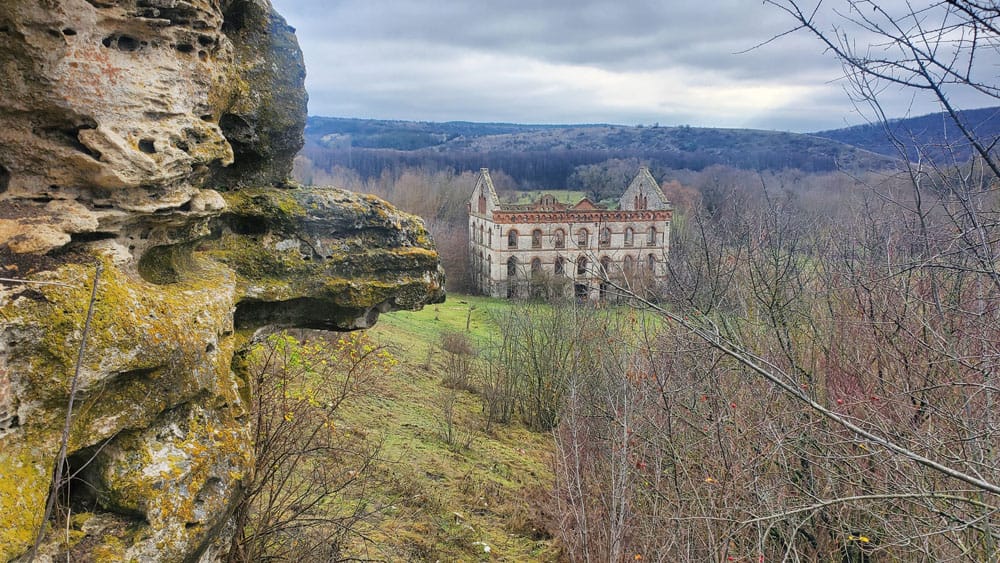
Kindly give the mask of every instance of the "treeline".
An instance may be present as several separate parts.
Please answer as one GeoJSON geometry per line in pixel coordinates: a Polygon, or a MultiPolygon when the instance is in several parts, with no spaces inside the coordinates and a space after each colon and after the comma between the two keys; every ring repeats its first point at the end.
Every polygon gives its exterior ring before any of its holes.
{"type": "Polygon", "coordinates": [[[328,148],[311,143],[301,152],[317,169],[328,170],[341,167],[353,170],[364,179],[377,178],[384,174],[399,175],[406,169],[423,168],[435,170],[476,171],[483,167],[502,170],[511,176],[521,189],[566,189],[574,172],[579,166],[594,165],[610,160],[638,160],[646,163],[655,170],[686,170],[699,171],[714,165],[723,165],[755,172],[764,171],[798,170],[814,173],[830,172],[838,169],[838,161],[828,155],[817,156],[805,151],[778,152],[765,147],[735,151],[702,150],[680,151],[643,151],[573,150],[563,149],[540,152],[531,151],[457,152],[411,151],[352,147],[348,148],[328,148]]]}

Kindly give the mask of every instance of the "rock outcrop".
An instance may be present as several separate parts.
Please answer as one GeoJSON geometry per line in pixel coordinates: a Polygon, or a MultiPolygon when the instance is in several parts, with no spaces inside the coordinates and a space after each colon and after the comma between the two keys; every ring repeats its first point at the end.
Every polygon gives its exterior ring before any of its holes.
{"type": "Polygon", "coordinates": [[[74,375],[78,374],[67,460],[73,479],[58,494],[75,511],[69,526],[44,541],[43,557],[70,555],[97,560],[212,560],[250,462],[244,425],[246,389],[232,359],[262,327],[302,327],[347,330],[371,326],[379,313],[443,300],[443,281],[438,257],[422,222],[373,197],[336,190],[295,187],[288,180],[293,156],[301,147],[305,116],[304,69],[294,34],[266,0],[5,0],[0,6],[0,60],[7,97],[0,109],[0,306],[0,561],[15,559],[29,549],[42,520],[74,375]],[[98,271],[95,299],[90,294],[98,271]]]}

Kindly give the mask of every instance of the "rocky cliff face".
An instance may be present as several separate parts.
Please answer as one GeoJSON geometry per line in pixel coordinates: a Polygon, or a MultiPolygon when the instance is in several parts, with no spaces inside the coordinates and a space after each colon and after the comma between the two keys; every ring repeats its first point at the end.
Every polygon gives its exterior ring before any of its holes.
{"type": "Polygon", "coordinates": [[[264,0],[5,0],[0,6],[0,66],[7,94],[0,110],[0,269],[0,290],[0,561],[17,558],[30,547],[43,515],[74,375],[78,373],[67,462],[74,479],[58,493],[62,502],[78,510],[67,529],[49,533],[41,551],[46,558],[66,553],[98,560],[211,560],[249,465],[242,380],[232,358],[261,328],[294,326],[346,330],[370,326],[381,312],[443,300],[443,278],[437,255],[421,221],[373,198],[333,189],[306,189],[287,185],[292,158],[301,146],[305,115],[304,70],[294,33],[264,0]]]}

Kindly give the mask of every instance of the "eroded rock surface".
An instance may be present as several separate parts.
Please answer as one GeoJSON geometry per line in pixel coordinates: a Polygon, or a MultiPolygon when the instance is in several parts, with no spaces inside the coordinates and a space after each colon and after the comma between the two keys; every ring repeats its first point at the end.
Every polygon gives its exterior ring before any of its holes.
{"type": "Polygon", "coordinates": [[[0,4],[0,61],[7,97],[0,111],[0,277],[22,281],[0,281],[0,562],[25,554],[40,526],[87,317],[95,272],[101,271],[79,375],[69,448],[68,469],[78,477],[59,493],[74,510],[67,544],[65,529],[48,535],[40,559],[175,561],[213,558],[250,461],[244,426],[246,389],[232,359],[260,328],[303,327],[348,330],[370,326],[379,313],[443,300],[444,280],[436,252],[422,222],[373,197],[338,190],[294,187],[287,180],[294,154],[301,147],[305,110],[302,58],[291,30],[265,0],[6,0],[0,4]]]}

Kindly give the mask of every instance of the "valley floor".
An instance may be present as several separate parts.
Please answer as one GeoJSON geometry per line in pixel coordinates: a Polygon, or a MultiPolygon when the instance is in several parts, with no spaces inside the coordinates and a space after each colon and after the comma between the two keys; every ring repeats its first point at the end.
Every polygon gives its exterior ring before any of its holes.
{"type": "Polygon", "coordinates": [[[379,512],[345,555],[366,560],[413,561],[556,561],[559,551],[545,530],[548,517],[543,511],[552,485],[551,459],[554,448],[550,433],[534,433],[519,425],[496,425],[487,433],[481,401],[475,394],[442,386],[446,357],[440,346],[442,333],[467,331],[474,338],[485,338],[494,330],[489,318],[490,309],[507,306],[505,301],[451,294],[447,302],[416,312],[400,312],[383,315],[369,334],[400,361],[380,391],[352,404],[340,413],[340,429],[366,435],[371,441],[384,440],[374,480],[366,493],[368,504],[379,512]],[[451,418],[451,444],[447,439],[451,418]]]}

